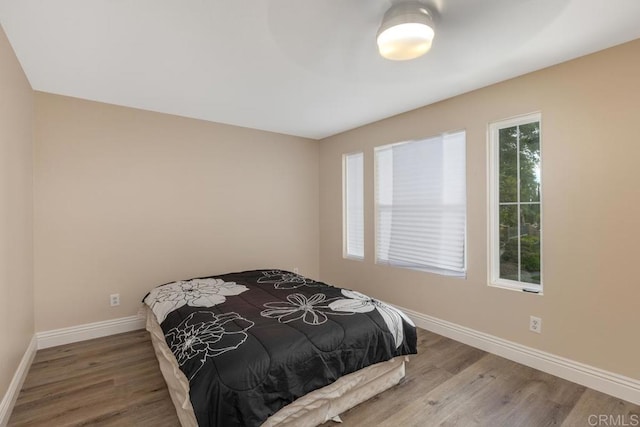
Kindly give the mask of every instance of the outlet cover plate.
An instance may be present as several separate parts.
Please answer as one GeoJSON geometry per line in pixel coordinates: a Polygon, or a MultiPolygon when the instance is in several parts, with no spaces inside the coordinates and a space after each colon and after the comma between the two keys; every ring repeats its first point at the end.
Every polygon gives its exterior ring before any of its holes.
{"type": "Polygon", "coordinates": [[[110,297],[110,306],[112,306],[112,307],[120,305],[120,295],[118,294],[111,294],[110,297]]]}
{"type": "Polygon", "coordinates": [[[530,316],[530,323],[529,327],[530,331],[538,333],[542,333],[542,319],[539,317],[534,316],[530,316]]]}

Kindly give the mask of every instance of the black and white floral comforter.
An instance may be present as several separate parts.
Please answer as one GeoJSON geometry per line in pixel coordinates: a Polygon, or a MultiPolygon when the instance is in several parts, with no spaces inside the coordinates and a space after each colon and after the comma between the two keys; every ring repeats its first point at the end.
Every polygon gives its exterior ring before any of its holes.
{"type": "Polygon", "coordinates": [[[397,356],[416,353],[416,334],[414,325],[408,317],[394,308],[355,291],[330,286],[290,272],[278,270],[257,270],[169,283],[155,288],[143,299],[156,315],[169,346],[190,384],[190,397],[199,426],[258,426],[281,408],[307,393],[332,383],[340,377],[368,366],[397,356]]]}

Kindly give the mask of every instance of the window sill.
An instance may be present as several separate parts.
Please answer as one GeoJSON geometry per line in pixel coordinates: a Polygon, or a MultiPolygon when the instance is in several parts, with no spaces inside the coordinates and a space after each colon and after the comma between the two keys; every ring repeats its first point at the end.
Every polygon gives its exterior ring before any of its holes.
{"type": "Polygon", "coordinates": [[[496,282],[488,282],[488,286],[496,288],[525,293],[528,294],[542,296],[543,292],[542,288],[538,289],[531,287],[526,287],[522,285],[516,285],[508,283],[496,282]]]}

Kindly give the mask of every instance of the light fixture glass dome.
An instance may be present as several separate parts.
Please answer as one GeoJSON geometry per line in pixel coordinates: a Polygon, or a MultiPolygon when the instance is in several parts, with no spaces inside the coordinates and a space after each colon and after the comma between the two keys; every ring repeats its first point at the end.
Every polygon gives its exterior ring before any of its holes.
{"type": "Polygon", "coordinates": [[[377,36],[377,42],[380,55],[387,59],[394,60],[409,60],[421,56],[430,50],[435,33],[433,27],[433,23],[429,12],[424,5],[416,2],[405,2],[395,4],[385,14],[377,36]]]}

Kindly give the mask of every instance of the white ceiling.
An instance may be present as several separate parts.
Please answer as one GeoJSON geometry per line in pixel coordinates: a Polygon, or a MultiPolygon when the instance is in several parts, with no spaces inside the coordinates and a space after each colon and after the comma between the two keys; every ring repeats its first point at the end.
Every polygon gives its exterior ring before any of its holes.
{"type": "Polygon", "coordinates": [[[435,11],[436,35],[431,52],[415,61],[395,62],[380,58],[376,50],[375,37],[382,15],[393,2],[385,0],[0,0],[0,20],[34,90],[312,138],[322,138],[462,93],[640,37],[640,0],[424,0],[435,11]]]}

